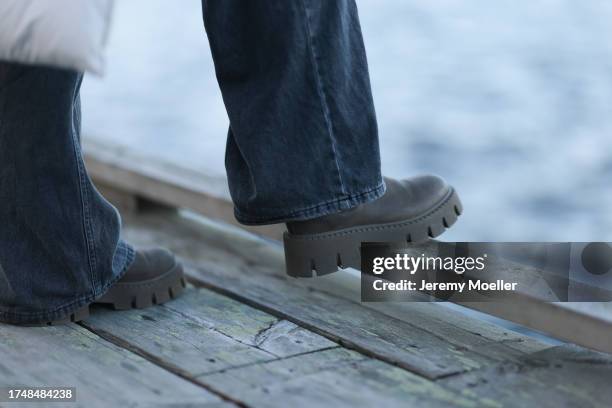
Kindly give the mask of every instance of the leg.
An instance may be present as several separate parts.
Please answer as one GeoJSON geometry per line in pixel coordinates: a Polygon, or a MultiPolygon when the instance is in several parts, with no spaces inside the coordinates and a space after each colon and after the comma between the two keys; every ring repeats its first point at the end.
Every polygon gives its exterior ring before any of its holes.
{"type": "Polygon", "coordinates": [[[226,158],[226,167],[237,219],[248,224],[287,222],[288,231],[284,236],[287,271],[290,275],[305,277],[330,273],[344,266],[360,267],[360,244],[366,241],[399,241],[418,242],[437,236],[454,223],[461,212],[461,203],[453,188],[436,176],[421,176],[398,181],[381,177],[377,130],[364,48],[355,3],[351,0],[302,0],[290,1],[204,0],[204,17],[219,82],[230,121],[226,158]]]}
{"type": "Polygon", "coordinates": [[[111,285],[121,277],[134,258],[134,250],[119,239],[120,221],[118,213],[95,189],[86,173],[79,144],[80,120],[79,91],[82,75],[72,71],[1,63],[0,71],[0,320],[15,323],[32,323],[62,318],[104,294],[111,285]]]}
{"type": "Polygon", "coordinates": [[[340,211],[380,197],[385,189],[381,175],[377,128],[370,87],[366,58],[355,3],[351,0],[327,1],[285,1],[203,0],[204,18],[219,82],[230,121],[226,155],[226,167],[237,219],[246,224],[262,224],[312,218],[340,211]]]}

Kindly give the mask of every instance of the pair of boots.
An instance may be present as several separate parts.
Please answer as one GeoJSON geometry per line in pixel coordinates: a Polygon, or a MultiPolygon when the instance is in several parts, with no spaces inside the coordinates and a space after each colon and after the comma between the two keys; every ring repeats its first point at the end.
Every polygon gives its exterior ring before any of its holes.
{"type": "MultiPolygon", "coordinates": [[[[360,242],[371,241],[377,242],[394,241],[421,242],[439,235],[456,221],[462,210],[461,203],[455,190],[440,178],[433,176],[421,176],[403,180],[385,178],[386,192],[381,198],[342,212],[304,221],[288,222],[284,239],[287,274],[297,277],[312,277],[314,273],[322,275],[334,272],[339,268],[360,266],[360,242]]],[[[161,249],[137,251],[134,261],[123,277],[94,303],[110,304],[117,310],[145,307],[166,302],[180,293],[185,285],[182,266],[169,251],[161,249]]],[[[84,319],[88,314],[88,305],[64,319],[46,323],[51,324],[84,319]]]]}

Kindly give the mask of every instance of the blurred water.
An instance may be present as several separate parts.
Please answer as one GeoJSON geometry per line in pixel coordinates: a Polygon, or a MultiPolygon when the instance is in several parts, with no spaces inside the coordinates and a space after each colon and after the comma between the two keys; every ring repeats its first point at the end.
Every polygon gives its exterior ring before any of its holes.
{"type": "MultiPolygon", "coordinates": [[[[461,192],[466,210],[463,219],[443,238],[449,240],[520,240],[612,241],[612,192],[609,181],[612,176],[612,43],[608,40],[612,30],[612,1],[536,0],[532,1],[360,0],[359,5],[379,123],[384,173],[399,176],[431,171],[449,179],[461,192]]],[[[109,51],[108,75],[103,79],[87,78],[83,88],[85,132],[90,137],[104,137],[151,155],[209,172],[222,174],[227,119],[220,96],[202,23],[199,1],[137,0],[122,0],[117,6],[109,51]]]]}

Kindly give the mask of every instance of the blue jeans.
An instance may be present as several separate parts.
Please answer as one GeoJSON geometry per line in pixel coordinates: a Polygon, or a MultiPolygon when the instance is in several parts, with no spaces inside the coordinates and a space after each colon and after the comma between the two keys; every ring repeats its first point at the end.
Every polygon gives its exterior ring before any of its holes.
{"type": "Polygon", "coordinates": [[[0,320],[15,323],[31,323],[58,319],[91,302],[103,294],[123,274],[134,258],[134,250],[119,238],[121,226],[119,214],[95,189],[85,170],[79,142],[80,124],[79,86],[83,75],[67,70],[0,64],[0,320]]]}
{"type": "MultiPolygon", "coordinates": [[[[230,121],[226,153],[226,169],[236,217],[242,223],[254,225],[313,218],[340,211],[377,198],[385,192],[381,175],[377,129],[364,47],[355,3],[351,0],[303,0],[289,1],[203,0],[204,19],[219,83],[230,121]]],[[[66,70],[5,64],[0,64],[0,321],[23,323],[60,318],[101,296],[128,268],[134,257],[134,250],[120,238],[120,218],[118,213],[95,189],[85,170],[79,142],[80,117],[79,100],[80,74],[66,70]]]]}

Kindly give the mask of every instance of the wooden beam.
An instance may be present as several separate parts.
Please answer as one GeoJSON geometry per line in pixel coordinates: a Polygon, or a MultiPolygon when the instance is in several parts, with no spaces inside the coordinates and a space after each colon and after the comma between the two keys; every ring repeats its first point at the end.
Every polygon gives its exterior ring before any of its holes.
{"type": "Polygon", "coordinates": [[[119,208],[125,210],[133,210],[138,207],[137,201],[142,198],[165,205],[178,208],[187,208],[197,213],[235,225],[254,233],[274,239],[281,240],[285,225],[273,225],[252,227],[239,224],[235,218],[226,178],[208,175],[173,164],[152,159],[120,146],[108,144],[94,138],[84,138],[83,147],[86,165],[89,175],[102,192],[107,192],[109,200],[119,208]]]}

